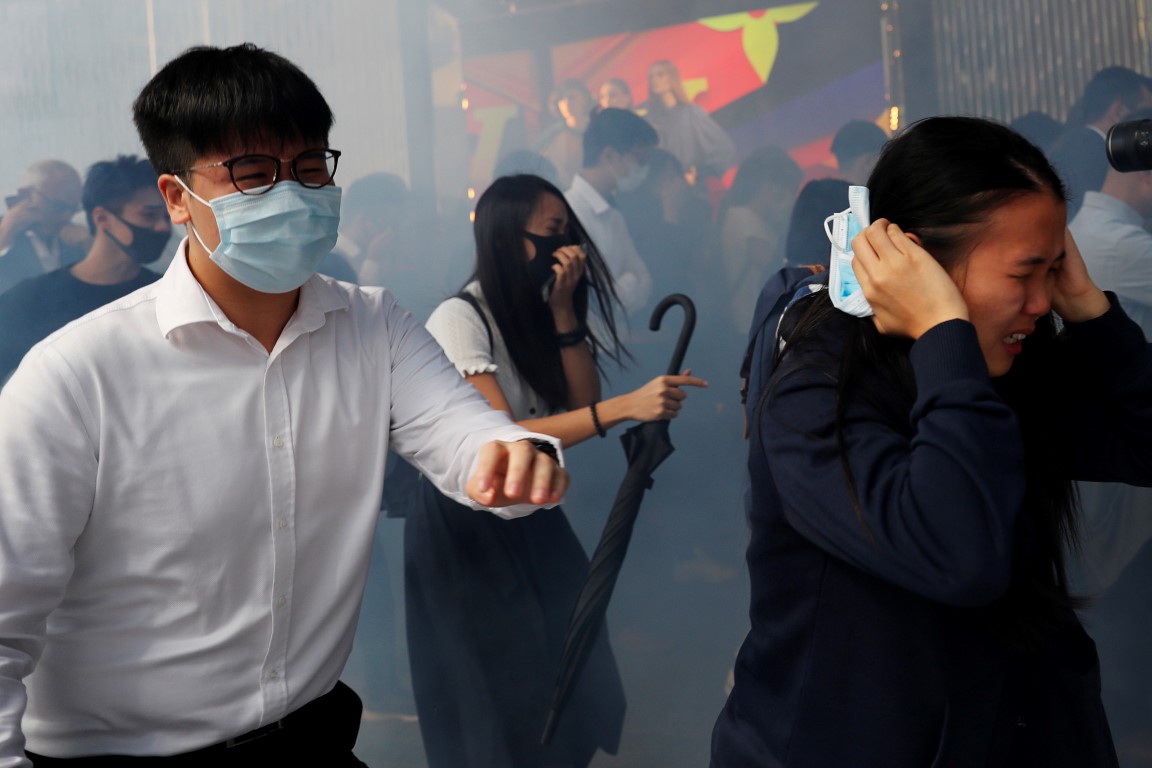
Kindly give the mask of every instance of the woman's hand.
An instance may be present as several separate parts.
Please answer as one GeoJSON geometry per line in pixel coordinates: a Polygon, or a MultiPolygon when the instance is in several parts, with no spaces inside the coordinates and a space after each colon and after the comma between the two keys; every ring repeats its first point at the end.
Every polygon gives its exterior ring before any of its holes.
{"type": "Polygon", "coordinates": [[[708,383],[704,380],[690,375],[692,370],[688,369],[682,375],[664,375],[655,378],[640,388],[624,396],[626,404],[623,414],[624,418],[643,422],[676,418],[687,395],[681,388],[685,386],[707,387],[708,383]]]}
{"type": "Polygon", "coordinates": [[[553,265],[552,269],[556,277],[548,303],[552,311],[557,331],[562,333],[574,330],[580,325],[573,304],[573,294],[585,270],[586,255],[582,247],[573,244],[557,250],[554,255],[559,263],[553,265]]]}
{"type": "Polygon", "coordinates": [[[875,314],[873,320],[881,334],[916,339],[932,327],[951,319],[969,319],[968,308],[954,281],[934,258],[896,225],[885,219],[878,219],[852,240],[854,256],[853,267],[858,281],[875,314]]]}
{"type": "Polygon", "coordinates": [[[1055,276],[1052,299],[1053,309],[1067,322],[1081,322],[1101,316],[1108,310],[1110,305],[1106,296],[1094,283],[1089,275],[1081,254],[1069,230],[1065,229],[1065,251],[1055,270],[1055,276]]]}

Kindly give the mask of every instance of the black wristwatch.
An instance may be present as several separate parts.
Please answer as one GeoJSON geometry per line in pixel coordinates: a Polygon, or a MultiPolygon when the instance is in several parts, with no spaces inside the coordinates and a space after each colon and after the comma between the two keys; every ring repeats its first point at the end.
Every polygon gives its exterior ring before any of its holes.
{"type": "Polygon", "coordinates": [[[528,438],[524,440],[533,445],[537,450],[546,455],[559,465],[559,458],[557,450],[554,444],[546,440],[534,438],[528,438]]]}

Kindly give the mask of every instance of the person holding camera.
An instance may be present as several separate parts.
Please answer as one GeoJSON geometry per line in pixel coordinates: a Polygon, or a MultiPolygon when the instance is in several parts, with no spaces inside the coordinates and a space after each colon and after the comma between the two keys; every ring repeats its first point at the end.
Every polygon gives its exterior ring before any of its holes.
{"type": "Polygon", "coordinates": [[[79,227],[69,227],[72,218],[80,208],[82,185],[80,176],[74,168],[63,161],[50,159],[37,162],[30,166],[21,179],[17,193],[6,198],[8,211],[0,220],[0,294],[21,281],[80,261],[85,256],[84,237],[82,232],[77,236],[73,230],[79,231],[79,227]]]}

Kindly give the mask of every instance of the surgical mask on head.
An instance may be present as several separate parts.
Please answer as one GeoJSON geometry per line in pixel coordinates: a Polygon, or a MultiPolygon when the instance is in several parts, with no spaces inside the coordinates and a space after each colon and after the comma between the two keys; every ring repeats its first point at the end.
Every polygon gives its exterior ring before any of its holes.
{"type": "Polygon", "coordinates": [[[648,174],[648,166],[640,163],[630,158],[626,158],[629,165],[629,169],[628,173],[622,176],[617,176],[617,187],[620,192],[630,192],[634,191],[640,187],[646,179],[648,174]]]}
{"type": "Polygon", "coordinates": [[[251,195],[235,192],[207,201],[197,195],[177,176],[177,180],[193,198],[210,207],[214,214],[220,235],[220,245],[214,250],[208,248],[194,227],[191,231],[213,261],[227,274],[248,287],[264,293],[286,293],[299,287],[309,279],[335,245],[338,235],[341,189],[335,185],[312,189],[290,181],[282,181],[262,195],[251,195]]]}
{"type": "Polygon", "coordinates": [[[842,311],[857,317],[868,317],[874,314],[862,291],[852,266],[854,256],[851,243],[853,238],[870,224],[869,190],[862,186],[850,186],[849,191],[849,209],[827,217],[823,225],[831,243],[829,277],[829,292],[833,305],[842,311]]]}
{"type": "Polygon", "coordinates": [[[547,301],[550,296],[552,284],[555,280],[555,273],[551,267],[559,262],[554,253],[560,249],[573,244],[571,236],[566,233],[555,235],[543,236],[525,231],[522,235],[531,242],[535,248],[535,256],[528,263],[528,271],[535,285],[540,289],[543,300],[547,301]]]}
{"type": "Polygon", "coordinates": [[[132,224],[115,214],[111,214],[132,232],[132,241],[128,244],[123,243],[109,231],[105,230],[106,235],[114,242],[130,257],[138,264],[149,264],[155,262],[162,254],[170,238],[171,232],[166,230],[162,232],[132,224]]]}

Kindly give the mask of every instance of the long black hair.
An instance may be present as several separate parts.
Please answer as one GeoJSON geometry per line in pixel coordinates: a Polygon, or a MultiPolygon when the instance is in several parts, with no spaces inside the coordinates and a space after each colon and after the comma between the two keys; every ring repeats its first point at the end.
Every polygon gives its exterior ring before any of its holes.
{"type": "MultiPolygon", "coordinates": [[[[886,145],[868,183],[872,219],[886,218],[919,237],[924,248],[950,272],[959,269],[982,236],[982,224],[1002,205],[1027,194],[1047,194],[1062,202],[1066,197],[1062,182],[1040,150],[1006,126],[978,118],[938,117],[920,121],[886,145]]],[[[1010,645],[1031,647],[1076,604],[1069,593],[1063,558],[1064,546],[1076,548],[1076,497],[1069,464],[1054,416],[1060,394],[1058,374],[1046,365],[1042,347],[1060,344],[1051,315],[1041,320],[1013,369],[996,381],[997,390],[1019,417],[1025,456],[1026,492],[1021,526],[1032,548],[1027,556],[1015,556],[1010,591],[987,611],[990,628],[1010,645]]],[[[841,461],[860,523],[871,538],[848,461],[843,425],[848,404],[856,397],[885,409],[911,432],[908,414],[915,397],[915,383],[908,357],[910,340],[880,335],[871,319],[847,318],[832,306],[827,290],[810,299],[787,329],[787,345],[778,362],[781,377],[794,368],[820,363],[837,379],[836,434],[841,461]],[[848,328],[842,357],[834,362],[806,354],[807,343],[834,319],[848,328]]]]}
{"type": "Polygon", "coordinates": [[[568,391],[551,311],[530,275],[524,233],[530,219],[544,195],[553,195],[566,207],[568,218],[568,234],[574,243],[582,244],[586,253],[585,274],[573,294],[574,307],[581,325],[589,328],[588,339],[600,373],[605,358],[619,362],[625,352],[616,331],[614,305],[619,304],[609,270],[591,239],[558,188],[544,179],[533,175],[521,174],[497,178],[481,196],[476,207],[474,230],[476,246],[476,267],[470,280],[478,280],[485,299],[518,373],[553,410],[568,407],[568,391]],[[600,321],[594,329],[586,323],[591,302],[600,321]]]}

